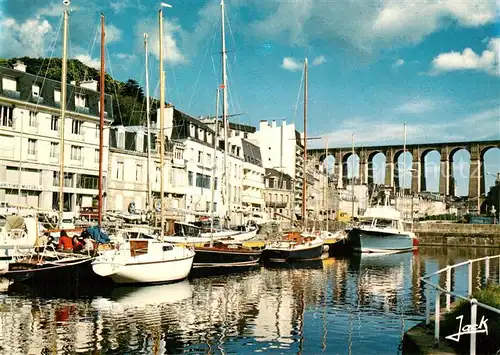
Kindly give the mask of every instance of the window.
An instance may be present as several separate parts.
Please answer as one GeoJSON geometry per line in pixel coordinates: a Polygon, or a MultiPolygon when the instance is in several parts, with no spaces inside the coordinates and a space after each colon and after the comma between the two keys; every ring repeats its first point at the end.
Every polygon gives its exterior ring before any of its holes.
{"type": "Polygon", "coordinates": [[[76,146],[71,146],[71,159],[77,161],[81,161],[82,155],[81,156],[82,151],[82,147],[76,146]]]}
{"type": "Polygon", "coordinates": [[[36,142],[38,142],[34,139],[28,139],[28,155],[35,155],[36,153],[36,142]]]}
{"type": "Polygon", "coordinates": [[[142,165],[138,164],[136,166],[136,181],[140,182],[141,180],[142,182],[142,165]]]}
{"type": "Polygon", "coordinates": [[[193,173],[192,171],[188,171],[188,182],[189,186],[193,186],[193,173]]]}
{"type": "Polygon", "coordinates": [[[207,159],[206,161],[207,165],[211,166],[212,158],[211,159],[211,154],[208,154],[207,152],[207,159]]]}
{"type": "Polygon", "coordinates": [[[79,120],[73,119],[72,122],[72,134],[78,135],[82,134],[81,133],[82,124],[83,122],[79,120]]]}
{"type": "Polygon", "coordinates": [[[211,203],[210,202],[206,202],[206,212],[209,212],[210,211],[210,207],[211,203]]]}
{"type": "Polygon", "coordinates": [[[51,116],[51,124],[50,129],[53,131],[58,131],[59,129],[59,118],[56,116],[51,116]]]}
{"type": "Polygon", "coordinates": [[[57,158],[59,155],[59,144],[54,142],[51,142],[50,145],[50,157],[53,158],[57,158]]]}
{"type": "Polygon", "coordinates": [[[273,187],[276,188],[278,188],[278,183],[277,179],[274,179],[273,183],[273,187]]]}
{"type": "Polygon", "coordinates": [[[245,132],[244,134],[244,138],[247,139],[248,137],[248,133],[245,132]]]}
{"type": "Polygon", "coordinates": [[[160,166],[156,166],[156,171],[155,182],[158,183],[160,182],[161,176],[161,171],[160,166]]]}
{"type": "Polygon", "coordinates": [[[197,159],[198,163],[199,163],[201,164],[203,160],[203,153],[200,151],[198,151],[198,161],[197,159]]]}
{"type": "Polygon", "coordinates": [[[286,202],[288,205],[289,201],[289,195],[286,195],[286,202]]]}
{"type": "Polygon", "coordinates": [[[98,178],[97,176],[89,175],[83,175],[78,174],[77,177],[77,181],[76,186],[77,188],[92,189],[97,189],[99,188],[98,183],[98,178]]]}
{"type": "Polygon", "coordinates": [[[123,180],[124,176],[124,163],[122,162],[117,162],[116,179],[119,180],[123,180]]]}
{"type": "Polygon", "coordinates": [[[99,149],[95,149],[94,152],[94,161],[95,163],[99,163],[99,154],[100,156],[99,151],[100,153],[99,149]]]}
{"type": "Polygon", "coordinates": [[[4,77],[2,79],[2,86],[4,90],[15,91],[17,91],[17,83],[16,79],[12,78],[4,77]]]}
{"type": "Polygon", "coordinates": [[[265,187],[268,188],[270,187],[270,179],[265,179],[265,187]]]}
{"type": "Polygon", "coordinates": [[[36,98],[37,97],[39,97],[40,93],[40,87],[37,85],[33,85],[32,88],[32,96],[36,98]]]}
{"type": "Polygon", "coordinates": [[[286,181],[283,181],[282,184],[282,189],[287,189],[286,185],[286,181]]]}
{"type": "Polygon", "coordinates": [[[183,153],[182,149],[176,148],[174,148],[174,158],[177,159],[182,159],[182,153],[183,153]]]}
{"type": "Polygon", "coordinates": [[[208,175],[198,173],[197,175],[196,173],[196,185],[197,187],[209,189],[210,187],[210,176],[208,175]]]}
{"type": "Polygon", "coordinates": [[[61,94],[60,90],[54,90],[54,100],[56,103],[60,103],[61,101],[61,94]]]}
{"type": "Polygon", "coordinates": [[[124,146],[125,134],[124,132],[118,132],[118,136],[117,145],[118,148],[122,148],[123,150],[124,146]]]}
{"type": "Polygon", "coordinates": [[[98,138],[100,137],[100,129],[99,124],[96,124],[95,129],[96,127],[95,132],[95,137],[98,138]]]}
{"type": "Polygon", "coordinates": [[[13,108],[11,107],[4,106],[0,106],[0,125],[6,127],[13,127],[13,108]]]}
{"type": "Polygon", "coordinates": [[[86,107],[86,102],[85,95],[81,93],[77,93],[76,95],[75,93],[75,106],[78,107],[86,107]]]}
{"type": "Polygon", "coordinates": [[[218,179],[216,176],[214,179],[214,190],[217,190],[218,184],[218,179]]]}
{"type": "Polygon", "coordinates": [[[33,111],[29,111],[29,126],[32,127],[36,127],[37,125],[37,113],[33,111]]]}
{"type": "Polygon", "coordinates": [[[240,135],[240,132],[239,131],[235,131],[235,135],[236,137],[240,135]]]}

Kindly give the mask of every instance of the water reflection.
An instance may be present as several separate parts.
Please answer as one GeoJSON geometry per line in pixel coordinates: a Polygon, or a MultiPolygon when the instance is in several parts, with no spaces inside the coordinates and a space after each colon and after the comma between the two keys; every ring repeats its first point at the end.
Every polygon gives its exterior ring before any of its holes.
{"type": "MultiPolygon", "coordinates": [[[[418,281],[419,276],[450,263],[487,254],[495,254],[497,250],[449,250],[445,253],[441,250],[423,248],[415,255],[411,253],[368,257],[358,255],[351,258],[326,260],[313,264],[278,265],[259,269],[243,274],[195,279],[176,284],[136,288],[122,287],[77,299],[73,295],[48,298],[22,289],[0,294],[0,353],[16,354],[73,353],[137,354],[194,353],[239,353],[255,352],[278,353],[347,353],[354,354],[377,353],[398,353],[401,337],[404,331],[422,319],[425,295],[418,281]]],[[[454,283],[458,285],[464,277],[466,270],[453,274],[454,283]]],[[[492,272],[498,274],[498,265],[491,265],[492,272]]],[[[484,273],[479,266],[475,273],[484,273]]]]}

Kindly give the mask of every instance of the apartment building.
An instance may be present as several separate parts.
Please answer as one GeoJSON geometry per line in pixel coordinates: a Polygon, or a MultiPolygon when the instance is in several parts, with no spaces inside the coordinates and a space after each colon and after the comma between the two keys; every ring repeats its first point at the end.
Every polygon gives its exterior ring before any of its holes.
{"type": "MultiPolygon", "coordinates": [[[[107,188],[107,209],[126,211],[132,207],[136,210],[146,210],[150,208],[159,208],[161,175],[159,150],[157,129],[152,130],[150,137],[150,150],[149,171],[148,167],[148,140],[147,131],[144,126],[116,126],[110,128],[109,165],[110,169],[107,188]],[[151,200],[147,197],[151,189],[151,200]],[[148,181],[151,186],[148,190],[148,181]],[[147,205],[150,200],[151,206],[147,205]]],[[[173,142],[167,139],[165,143],[164,174],[164,188],[165,194],[164,203],[166,209],[184,209],[187,183],[184,158],[185,146],[181,143],[173,142]]],[[[174,110],[170,108],[167,112],[171,114],[174,110]]]]}
{"type": "MultiPolygon", "coordinates": [[[[27,205],[43,209],[57,208],[59,201],[60,149],[61,135],[64,136],[64,205],[65,211],[74,211],[79,207],[91,206],[98,195],[99,155],[99,94],[96,80],[82,81],[79,85],[67,84],[67,110],[64,122],[60,120],[61,90],[61,82],[26,73],[26,66],[19,61],[13,68],[0,67],[0,199],[14,204],[27,205]]],[[[104,186],[106,183],[107,173],[109,130],[104,129],[103,172],[104,186]]],[[[110,123],[113,117],[111,96],[105,95],[105,108],[106,126],[110,123]]]]}
{"type": "Polygon", "coordinates": [[[281,223],[289,224],[291,219],[295,219],[294,206],[294,201],[293,180],[291,176],[276,169],[266,168],[265,171],[265,188],[263,192],[265,203],[265,210],[268,219],[272,219],[281,223]]]}
{"type": "Polygon", "coordinates": [[[263,193],[265,186],[264,180],[265,170],[263,167],[260,148],[246,139],[241,140],[244,156],[243,169],[242,192],[242,200],[244,215],[247,220],[251,220],[257,218],[262,218],[265,211],[265,202],[263,198],[263,193]]]}
{"type": "Polygon", "coordinates": [[[294,195],[295,211],[300,214],[302,206],[302,191],[304,163],[303,156],[304,149],[303,140],[303,135],[297,131],[293,123],[287,125],[286,120],[282,120],[281,125],[277,125],[275,120],[270,122],[266,120],[262,120],[257,131],[249,137],[253,141],[259,145],[261,151],[263,166],[267,169],[275,169],[286,174],[292,178],[292,184],[294,188],[294,195]]]}

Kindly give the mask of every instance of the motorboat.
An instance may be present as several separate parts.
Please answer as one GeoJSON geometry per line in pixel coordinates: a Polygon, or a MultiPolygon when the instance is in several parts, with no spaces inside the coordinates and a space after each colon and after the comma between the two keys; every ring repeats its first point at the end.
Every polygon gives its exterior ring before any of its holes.
{"type": "Polygon", "coordinates": [[[368,208],[362,217],[360,217],[359,223],[352,228],[347,237],[348,246],[355,251],[365,253],[392,253],[408,251],[418,248],[418,240],[413,232],[406,230],[399,211],[390,206],[377,206],[368,208]]]}

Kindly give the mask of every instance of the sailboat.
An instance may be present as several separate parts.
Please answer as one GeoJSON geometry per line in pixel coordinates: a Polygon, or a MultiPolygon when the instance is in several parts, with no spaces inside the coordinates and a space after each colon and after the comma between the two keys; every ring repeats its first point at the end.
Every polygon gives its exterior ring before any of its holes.
{"type": "MultiPolygon", "coordinates": [[[[244,247],[241,243],[237,243],[238,234],[228,236],[230,240],[226,242],[220,240],[214,243],[215,236],[212,230],[210,242],[201,247],[195,247],[196,254],[194,261],[193,268],[197,269],[204,268],[229,268],[254,266],[259,262],[262,251],[244,247]]],[[[226,186],[226,193],[228,193],[227,157],[228,135],[227,108],[227,88],[226,65],[225,28],[225,13],[224,0],[221,0],[221,7],[222,60],[222,83],[221,87],[223,95],[223,103],[222,108],[223,112],[224,136],[224,175],[226,186]]],[[[251,232],[250,237],[256,236],[257,230],[251,232]]],[[[217,106],[216,121],[218,123],[218,104],[217,106]]],[[[230,204],[229,199],[226,195],[226,202],[230,204]]],[[[218,135],[214,141],[218,142],[218,135]]],[[[213,219],[213,207],[212,210],[212,221],[213,219]]],[[[231,207],[228,205],[228,212],[231,207]]],[[[216,136],[218,131],[216,126],[216,136]]]]}
{"type": "Polygon", "coordinates": [[[307,122],[308,78],[308,63],[306,58],[304,64],[304,156],[302,198],[302,206],[303,232],[293,231],[285,234],[281,240],[268,243],[263,251],[262,258],[265,261],[276,262],[295,261],[317,259],[321,258],[325,248],[323,239],[314,234],[307,233],[307,220],[306,215],[307,211],[306,207],[307,179],[306,171],[307,163],[307,122]]]}
{"type": "MultiPolygon", "coordinates": [[[[160,191],[161,211],[161,240],[150,238],[129,239],[120,243],[118,249],[105,251],[92,262],[93,271],[100,276],[111,278],[117,284],[143,284],[176,282],[187,278],[192,268],[195,252],[191,249],[164,241],[164,185],[164,136],[164,105],[165,99],[163,61],[163,12],[160,8],[159,15],[160,91],[160,145],[161,175],[160,191]]],[[[146,49],[147,51],[147,37],[145,37],[146,49]]]]}

